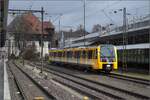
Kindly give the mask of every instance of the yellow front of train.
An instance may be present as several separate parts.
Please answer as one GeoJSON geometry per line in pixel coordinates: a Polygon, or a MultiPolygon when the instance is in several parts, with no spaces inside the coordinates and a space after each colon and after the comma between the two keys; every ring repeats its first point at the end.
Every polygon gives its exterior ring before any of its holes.
{"type": "Polygon", "coordinates": [[[97,51],[98,49],[97,53],[98,51],[97,56],[98,54],[98,60],[97,58],[98,62],[98,69],[102,70],[106,72],[110,72],[110,71],[118,69],[118,63],[117,54],[117,50],[115,46],[111,45],[100,45],[99,47],[98,45],[97,51]]]}

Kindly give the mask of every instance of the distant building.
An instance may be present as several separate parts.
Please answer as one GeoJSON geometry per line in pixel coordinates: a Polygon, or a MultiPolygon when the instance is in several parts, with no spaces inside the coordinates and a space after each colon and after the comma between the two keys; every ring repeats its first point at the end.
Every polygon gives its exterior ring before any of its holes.
{"type": "MultiPolygon", "coordinates": [[[[23,46],[27,47],[33,45],[31,44],[35,44],[37,51],[38,52],[40,53],[41,51],[41,42],[42,30],[41,26],[42,24],[40,20],[33,14],[29,12],[29,13],[18,16],[12,21],[8,27],[8,31],[10,34],[10,36],[14,36],[15,42],[14,40],[15,44],[15,46],[16,48],[17,46],[21,53],[22,52],[24,47],[23,46]]],[[[44,40],[43,45],[44,43],[43,55],[47,54],[48,52],[48,48],[49,46],[54,47],[56,46],[54,42],[56,41],[53,40],[55,28],[53,24],[49,21],[45,21],[47,22],[43,22],[43,26],[44,30],[43,35],[43,42],[44,40]]]]}
{"type": "Polygon", "coordinates": [[[61,35],[60,33],[58,37],[59,39],[57,40],[60,40],[59,47],[62,48],[66,45],[70,44],[72,43],[70,43],[72,39],[78,38],[84,36],[85,34],[85,36],[89,34],[86,30],[84,34],[84,30],[82,29],[78,29],[75,31],[71,31],[73,30],[67,31],[61,31],[61,35]]]}

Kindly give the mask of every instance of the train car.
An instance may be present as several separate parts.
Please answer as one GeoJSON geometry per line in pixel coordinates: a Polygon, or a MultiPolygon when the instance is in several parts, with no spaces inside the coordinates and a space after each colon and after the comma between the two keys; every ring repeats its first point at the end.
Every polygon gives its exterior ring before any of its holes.
{"type": "Polygon", "coordinates": [[[89,68],[94,70],[103,71],[107,72],[107,73],[113,70],[116,70],[118,67],[117,50],[115,46],[111,45],[98,45],[100,46],[92,47],[87,47],[75,48],[63,49],[49,50],[49,61],[52,62],[56,62],[68,64],[72,64],[79,65],[79,67],[84,67],[89,68]]]}

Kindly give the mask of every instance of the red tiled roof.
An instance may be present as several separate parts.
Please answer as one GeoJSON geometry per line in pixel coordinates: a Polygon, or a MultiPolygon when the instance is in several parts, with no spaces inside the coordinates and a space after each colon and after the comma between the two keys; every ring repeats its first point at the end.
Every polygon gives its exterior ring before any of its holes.
{"type": "MultiPolygon", "coordinates": [[[[37,18],[34,14],[30,13],[25,14],[20,16],[17,16],[10,24],[8,29],[10,30],[8,31],[18,31],[16,30],[16,26],[18,27],[18,29],[22,28],[24,28],[20,30],[23,32],[33,34],[41,34],[41,22],[38,17],[37,18]]],[[[45,21],[47,22],[43,22],[44,32],[44,34],[46,34],[50,33],[54,31],[54,27],[52,23],[49,21],[45,21]]]]}
{"type": "Polygon", "coordinates": [[[48,29],[49,28],[54,29],[54,28],[53,24],[49,21],[45,21],[44,23],[43,21],[43,27],[44,29],[48,29]]]}

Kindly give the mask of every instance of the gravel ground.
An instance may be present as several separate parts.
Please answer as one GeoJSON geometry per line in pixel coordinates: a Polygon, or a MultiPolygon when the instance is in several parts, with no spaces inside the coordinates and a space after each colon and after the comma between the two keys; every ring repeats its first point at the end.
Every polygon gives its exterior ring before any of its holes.
{"type": "Polygon", "coordinates": [[[21,96],[17,86],[14,80],[14,78],[11,72],[10,71],[10,70],[7,66],[8,77],[9,85],[11,98],[13,100],[23,100],[22,96],[21,96]]]}
{"type": "MultiPolygon", "coordinates": [[[[143,94],[147,96],[149,96],[150,90],[149,91],[149,86],[145,86],[137,84],[132,82],[116,79],[108,77],[109,76],[98,75],[80,72],[78,71],[74,71],[68,70],[62,67],[48,66],[49,67],[57,69],[62,71],[63,70],[64,72],[68,72],[76,75],[81,76],[85,78],[87,78],[101,83],[110,85],[111,83],[111,86],[118,87],[126,90],[133,91],[137,93],[143,94]]],[[[117,95],[121,95],[123,97],[127,99],[133,100],[136,99],[134,100],[138,99],[133,96],[129,96],[129,95],[125,93],[121,93],[119,92],[113,91],[109,89],[95,84],[94,86],[102,90],[109,91],[109,92],[117,95]]],[[[84,89],[84,87],[82,87],[69,81],[65,80],[62,79],[62,78],[54,76],[51,74],[47,75],[52,77],[50,78],[55,78],[57,80],[61,81],[61,82],[69,84],[79,88],[82,89],[89,91],[92,93],[96,94],[97,93],[93,93],[96,91],[91,91],[87,89],[84,89]]],[[[100,93],[98,95],[102,97],[102,98],[106,100],[107,99],[111,99],[107,97],[106,98],[103,94],[102,96],[100,93]]],[[[89,84],[87,85],[91,85],[91,86],[94,84],[89,84]]],[[[85,81],[85,84],[88,84],[86,83],[85,81]]],[[[84,83],[83,81],[81,82],[84,83]]]]}
{"type": "MultiPolygon", "coordinates": [[[[92,83],[82,80],[80,80],[77,78],[72,77],[68,75],[62,75],[65,77],[69,77],[71,79],[83,84],[87,84],[89,86],[93,87],[93,86],[100,90],[104,91],[111,94],[113,93],[113,95],[119,96],[125,98],[126,99],[137,100],[137,97],[129,95],[128,94],[123,92],[117,91],[113,89],[99,85],[92,83]]],[[[80,87],[78,85],[74,85],[74,84],[74,83],[70,82],[65,82],[69,84],[69,83],[73,84],[73,85],[73,86],[80,87]]],[[[56,78],[57,80],[61,80],[61,78],[59,79],[59,77],[56,78]]],[[[104,96],[101,95],[102,99],[104,96]]],[[[64,80],[64,82],[66,81],[68,80],[64,80]]],[[[89,89],[85,89],[83,90],[87,90],[89,89]]],[[[141,100],[141,98],[138,99],[141,100]]],[[[96,94],[95,92],[94,94],[96,94]]]]}
{"type": "Polygon", "coordinates": [[[87,73],[75,70],[76,71],[69,70],[65,68],[61,67],[62,68],[58,67],[52,66],[49,65],[48,67],[52,68],[56,67],[54,68],[61,71],[63,70],[64,72],[68,72],[76,75],[82,77],[95,81],[105,84],[106,84],[116,87],[126,90],[131,91],[135,91],[133,92],[148,96],[150,95],[150,86],[145,85],[137,84],[136,83],[124,80],[122,80],[114,78],[108,77],[109,76],[100,75],[92,73],[87,73]]]}
{"type": "Polygon", "coordinates": [[[75,95],[78,93],[73,93],[73,94],[66,90],[60,86],[54,83],[56,82],[53,82],[52,77],[47,77],[47,79],[43,78],[46,76],[41,75],[39,70],[36,69],[32,67],[25,65],[24,69],[23,67],[24,71],[25,71],[32,77],[42,86],[50,93],[55,97],[56,97],[57,100],[83,100],[83,97],[85,96],[79,95],[75,95]]]}
{"type": "Polygon", "coordinates": [[[25,94],[28,99],[28,100],[32,100],[36,97],[44,97],[44,100],[50,100],[49,96],[47,95],[42,91],[40,90],[42,89],[38,89],[40,88],[36,85],[25,75],[17,68],[12,64],[11,63],[11,68],[19,82],[20,83],[23,90],[25,94]]]}

